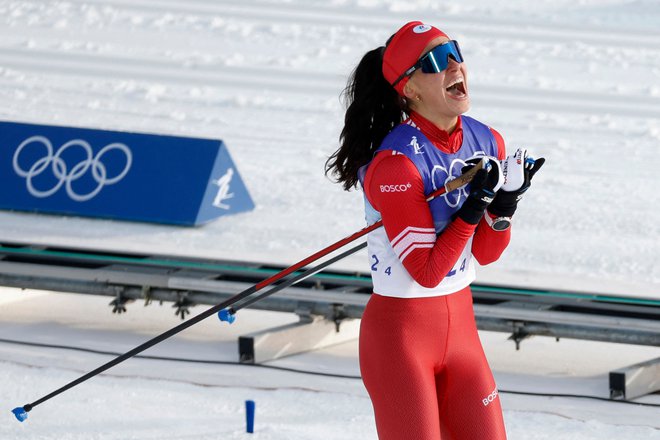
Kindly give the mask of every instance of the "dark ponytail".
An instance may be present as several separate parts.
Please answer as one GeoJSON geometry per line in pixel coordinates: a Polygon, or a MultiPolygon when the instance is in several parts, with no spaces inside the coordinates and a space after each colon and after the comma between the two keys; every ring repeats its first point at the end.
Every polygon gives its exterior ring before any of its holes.
{"type": "Polygon", "coordinates": [[[345,191],[357,186],[359,168],[368,163],[386,135],[403,120],[404,102],[396,91],[385,79],[382,72],[382,58],[385,47],[380,47],[366,53],[352,73],[347,85],[342,94],[347,107],[344,126],[340,135],[340,148],[326,160],[326,174],[332,174],[338,182],[342,183],[345,191]]]}

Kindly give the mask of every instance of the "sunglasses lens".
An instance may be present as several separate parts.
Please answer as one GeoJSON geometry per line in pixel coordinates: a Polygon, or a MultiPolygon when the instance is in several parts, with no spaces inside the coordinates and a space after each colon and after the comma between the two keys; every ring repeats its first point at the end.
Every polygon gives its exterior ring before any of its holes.
{"type": "Polygon", "coordinates": [[[451,40],[434,48],[421,59],[421,68],[424,73],[438,73],[446,69],[448,65],[448,59],[450,57],[460,64],[464,61],[458,44],[455,40],[451,40]]]}

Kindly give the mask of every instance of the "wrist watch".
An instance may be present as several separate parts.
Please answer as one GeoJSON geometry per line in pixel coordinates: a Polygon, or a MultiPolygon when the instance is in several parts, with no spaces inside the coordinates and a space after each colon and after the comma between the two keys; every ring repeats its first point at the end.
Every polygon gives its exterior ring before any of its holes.
{"type": "Polygon", "coordinates": [[[487,212],[484,216],[487,223],[493,230],[498,231],[504,231],[510,228],[512,219],[509,217],[503,216],[497,217],[493,219],[487,212]]]}

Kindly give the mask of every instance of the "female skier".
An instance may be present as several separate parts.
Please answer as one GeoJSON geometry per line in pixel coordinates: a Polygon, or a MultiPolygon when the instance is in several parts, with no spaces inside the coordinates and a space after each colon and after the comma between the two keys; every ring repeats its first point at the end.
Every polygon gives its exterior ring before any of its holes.
{"type": "Polygon", "coordinates": [[[360,337],[360,369],[373,405],[380,440],[500,440],[506,437],[498,391],[478,337],[469,285],[475,277],[473,258],[482,265],[496,261],[509,243],[511,218],[524,191],[529,187],[531,178],[545,161],[527,159],[525,149],[506,159],[504,141],[498,132],[464,114],[469,108],[467,72],[458,44],[437,28],[418,22],[409,22],[396,32],[385,45],[366,53],[354,71],[345,92],[348,102],[339,148],[328,160],[325,171],[334,174],[347,191],[359,182],[364,190],[367,222],[371,224],[382,219],[384,227],[369,234],[368,247],[374,290],[362,318],[360,337]],[[490,164],[478,172],[470,185],[428,202],[426,196],[481,160],[490,164]],[[505,184],[502,169],[508,174],[505,184]]]}

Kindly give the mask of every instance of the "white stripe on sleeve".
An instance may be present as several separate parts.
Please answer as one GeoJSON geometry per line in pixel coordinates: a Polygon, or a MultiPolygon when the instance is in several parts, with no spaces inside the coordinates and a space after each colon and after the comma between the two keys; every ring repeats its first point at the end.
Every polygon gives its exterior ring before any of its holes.
{"type": "Polygon", "coordinates": [[[436,240],[436,236],[435,229],[431,228],[424,228],[408,227],[398,235],[391,243],[393,249],[395,253],[402,262],[413,250],[420,248],[432,248],[436,240]]]}

